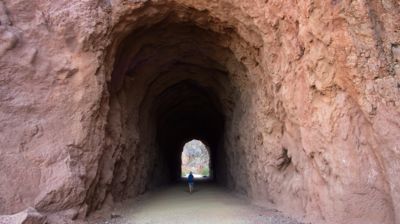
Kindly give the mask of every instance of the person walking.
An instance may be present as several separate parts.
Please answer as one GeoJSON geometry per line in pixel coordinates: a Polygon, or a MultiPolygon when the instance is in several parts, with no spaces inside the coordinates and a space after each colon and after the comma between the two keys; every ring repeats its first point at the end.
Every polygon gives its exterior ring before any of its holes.
{"type": "Polygon", "coordinates": [[[194,182],[194,177],[191,171],[188,177],[189,192],[191,193],[193,192],[194,182]]]}

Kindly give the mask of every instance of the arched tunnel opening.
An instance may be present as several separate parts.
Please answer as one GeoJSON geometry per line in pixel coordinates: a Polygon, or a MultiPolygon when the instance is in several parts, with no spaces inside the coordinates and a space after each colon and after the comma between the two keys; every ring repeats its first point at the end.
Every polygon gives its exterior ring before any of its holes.
{"type": "MultiPolygon", "coordinates": [[[[235,156],[236,162],[243,160],[242,154],[228,155],[227,147],[231,144],[229,139],[235,132],[232,127],[243,116],[244,98],[249,96],[251,91],[247,68],[242,62],[257,64],[254,60],[255,49],[238,35],[234,28],[212,20],[206,11],[202,12],[185,8],[179,11],[171,10],[157,18],[152,18],[152,23],[138,21],[137,26],[116,45],[114,66],[109,85],[110,108],[107,125],[108,144],[120,154],[116,158],[111,190],[114,198],[121,199],[127,196],[134,196],[156,187],[181,181],[181,154],[184,144],[192,139],[200,139],[210,148],[210,167],[212,167],[212,180],[224,186],[232,186],[233,180],[228,160],[235,156]],[[233,51],[235,49],[246,48],[248,55],[242,55],[240,61],[233,51]]],[[[242,194],[247,192],[242,185],[242,194]]],[[[241,137],[236,133],[236,139],[241,137]]],[[[241,182],[247,182],[245,177],[241,182]]]]}

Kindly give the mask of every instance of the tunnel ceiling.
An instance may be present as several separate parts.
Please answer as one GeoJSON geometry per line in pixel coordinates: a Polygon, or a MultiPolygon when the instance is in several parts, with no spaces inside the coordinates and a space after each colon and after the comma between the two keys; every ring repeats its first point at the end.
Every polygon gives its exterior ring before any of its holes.
{"type": "Polygon", "coordinates": [[[138,75],[146,77],[151,80],[151,77],[157,76],[163,73],[168,73],[175,70],[184,70],[188,76],[198,70],[208,70],[208,73],[226,73],[226,68],[224,65],[232,56],[230,49],[226,46],[229,42],[231,30],[227,30],[226,34],[216,33],[209,29],[202,28],[193,23],[185,22],[178,22],[174,16],[170,15],[167,18],[149,28],[140,28],[127,37],[121,45],[120,50],[117,54],[117,62],[112,77],[113,90],[120,88],[124,74],[133,77],[138,75]]]}
{"type": "Polygon", "coordinates": [[[224,117],[221,110],[218,110],[218,105],[213,104],[219,99],[214,100],[210,99],[217,96],[208,93],[194,81],[184,81],[171,86],[167,89],[160,95],[159,95],[154,103],[158,106],[156,113],[157,125],[157,129],[160,133],[160,138],[167,139],[175,139],[171,137],[163,137],[163,135],[176,135],[180,138],[174,141],[184,142],[194,138],[202,139],[206,142],[210,142],[214,141],[220,137],[223,125],[224,117]]]}

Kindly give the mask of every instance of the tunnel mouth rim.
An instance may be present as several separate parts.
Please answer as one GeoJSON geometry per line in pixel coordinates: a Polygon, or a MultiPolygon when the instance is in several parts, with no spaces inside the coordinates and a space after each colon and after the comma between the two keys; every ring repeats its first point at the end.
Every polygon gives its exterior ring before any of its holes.
{"type": "MultiPolygon", "coordinates": [[[[110,76],[107,82],[107,93],[109,100],[110,111],[107,116],[112,117],[113,107],[122,108],[130,113],[117,116],[129,117],[124,125],[129,127],[122,126],[120,132],[133,132],[139,136],[122,143],[111,143],[121,148],[119,154],[129,158],[125,159],[118,158],[114,165],[114,169],[111,186],[123,185],[112,190],[112,195],[127,195],[132,198],[138,193],[127,193],[128,189],[135,185],[140,185],[139,194],[154,187],[154,181],[148,177],[157,175],[155,171],[142,171],[139,175],[146,179],[145,183],[137,183],[130,177],[124,177],[131,174],[118,175],[121,169],[131,170],[135,161],[145,163],[131,155],[128,151],[132,150],[137,153],[144,150],[150,150],[150,155],[143,156],[155,159],[147,166],[166,168],[164,164],[156,164],[157,153],[162,154],[160,147],[159,115],[157,109],[161,104],[156,104],[154,99],[160,99],[164,92],[184,82],[191,82],[199,86],[208,100],[201,104],[212,112],[205,112],[199,123],[208,123],[209,137],[202,134],[189,134],[185,133],[186,137],[176,140],[174,144],[176,156],[180,158],[179,145],[187,139],[199,139],[210,147],[210,166],[213,170],[213,179],[218,180],[219,172],[226,163],[217,166],[216,162],[221,155],[225,153],[224,142],[227,122],[232,120],[234,110],[241,93],[239,89],[248,87],[243,85],[237,85],[236,81],[244,83],[249,81],[247,74],[248,70],[243,58],[238,56],[233,48],[250,44],[238,35],[238,30],[215,17],[210,17],[211,25],[199,18],[209,16],[209,12],[200,12],[201,16],[193,17],[184,15],[183,20],[179,22],[179,16],[168,16],[155,22],[132,25],[137,27],[127,29],[130,33],[121,34],[125,37],[112,41],[114,48],[110,52],[114,59],[111,64],[110,76]],[[167,57],[171,46],[167,46],[160,50],[150,44],[157,43],[159,37],[155,35],[148,39],[154,28],[161,27],[160,30],[173,26],[178,27],[183,25],[189,30],[194,27],[202,34],[195,36],[196,32],[183,32],[182,40],[189,36],[190,40],[198,48],[206,48],[201,51],[190,49],[182,49],[175,59],[167,62],[153,71],[147,73],[143,68],[152,68],[151,63],[162,57],[167,57]],[[123,78],[120,86],[115,87],[115,74],[123,78]],[[131,52],[133,48],[135,52],[124,60],[123,51],[131,52]],[[139,31],[143,38],[132,41],[132,36],[138,36],[134,33],[139,31]],[[245,41],[245,44],[230,45],[235,37],[238,42],[245,41]],[[200,52],[196,57],[188,58],[187,53],[196,54],[200,52]],[[173,76],[168,84],[159,84],[173,76]],[[144,48],[145,45],[150,45],[150,53],[144,48]],[[123,104],[128,100],[135,101],[128,104],[123,104]],[[123,45],[127,42],[132,42],[130,46],[123,45]],[[201,39],[202,36],[211,39],[201,39]],[[145,52],[144,56],[139,52],[145,52]],[[156,52],[153,56],[151,51],[156,52]],[[137,125],[131,128],[132,124],[137,125]],[[203,122],[207,120],[211,122],[203,122]]],[[[180,177],[180,171],[168,171],[175,174],[169,178],[168,183],[172,183],[180,177]]],[[[188,46],[184,44],[175,47],[178,48],[188,46]]],[[[113,122],[107,118],[107,124],[113,122]]],[[[119,201],[120,196],[114,196],[119,201]]],[[[175,132],[166,130],[165,133],[175,132]]],[[[119,136],[115,136],[118,142],[119,136]]],[[[126,139],[129,136],[121,136],[126,139]]]]}
{"type": "MultiPolygon", "coordinates": [[[[219,33],[207,23],[197,22],[198,18],[184,18],[181,22],[173,9],[171,13],[156,23],[148,26],[143,25],[132,31],[119,45],[114,66],[112,78],[108,84],[113,86],[113,79],[116,70],[121,72],[123,79],[122,84],[127,79],[131,80],[140,79],[148,75],[153,77],[148,84],[144,97],[152,97],[156,100],[141,99],[139,117],[155,117],[155,140],[157,145],[164,145],[162,139],[163,132],[161,126],[165,126],[161,120],[167,120],[165,113],[178,113],[183,116],[170,115],[170,117],[178,117],[182,120],[184,113],[182,107],[174,111],[169,105],[163,106],[163,94],[185,83],[189,83],[202,93],[195,99],[200,101],[202,96],[205,100],[196,107],[204,112],[185,111],[198,120],[196,125],[200,126],[200,123],[211,123],[203,133],[212,133],[207,135],[193,133],[196,131],[181,131],[183,138],[176,140],[175,146],[188,139],[196,138],[206,142],[212,150],[210,154],[212,167],[214,167],[217,147],[219,148],[225,132],[225,122],[233,111],[235,99],[231,96],[236,90],[232,82],[226,63],[232,63],[232,60],[241,65],[240,69],[244,67],[232,52],[227,44],[232,39],[230,35],[224,35],[235,30],[224,23],[219,33]],[[175,43],[176,48],[182,48],[173,60],[166,61],[166,65],[159,62],[163,65],[152,73],[141,75],[142,67],[151,67],[151,63],[169,54],[175,43]],[[162,39],[161,45],[165,45],[158,49],[157,45],[160,40],[153,36],[151,41],[145,38],[161,31],[160,36],[164,32],[179,39],[171,44],[165,44],[162,39]],[[178,77],[176,82],[157,86],[158,79],[170,76],[170,73],[176,73],[178,77]],[[132,54],[126,53],[129,57],[125,63],[126,69],[119,70],[119,62],[125,53],[133,48],[137,51],[132,54]],[[124,47],[124,42],[128,42],[138,36],[145,39],[145,43],[140,43],[141,39],[135,39],[135,43],[129,43],[129,47],[124,47]],[[151,96],[153,84],[158,91],[151,96]],[[213,46],[207,49],[199,50],[203,46],[213,46]],[[195,46],[188,48],[187,42],[195,46]],[[194,54],[192,58],[187,58],[188,54],[194,54]],[[150,53],[156,49],[156,54],[150,53]],[[186,40],[180,44],[180,40],[186,40]],[[143,56],[143,52],[149,56],[143,56]],[[156,103],[157,99],[162,103],[156,103]],[[204,27],[205,23],[209,27],[204,27]],[[193,74],[193,70],[198,71],[193,74]],[[145,47],[149,46],[150,50],[145,47]],[[167,107],[162,109],[159,107],[167,107]]],[[[153,121],[147,121],[144,126],[139,120],[140,132],[145,133],[153,121]]],[[[188,108],[197,106],[190,105],[188,100],[178,100],[174,103],[185,103],[188,108]]],[[[201,17],[208,16],[208,12],[201,12],[201,17]]],[[[167,130],[163,133],[176,132],[167,130]]],[[[172,121],[170,126],[176,125],[172,121]]],[[[214,17],[212,23],[216,22],[214,17]]],[[[114,90],[119,88],[108,88],[114,90]]]]}

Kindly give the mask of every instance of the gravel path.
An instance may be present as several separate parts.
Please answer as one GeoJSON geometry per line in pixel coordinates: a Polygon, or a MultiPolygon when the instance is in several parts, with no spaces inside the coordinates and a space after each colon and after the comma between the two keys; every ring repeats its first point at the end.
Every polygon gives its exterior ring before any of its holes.
{"type": "Polygon", "coordinates": [[[190,223],[195,224],[209,224],[213,223],[224,224],[301,224],[290,218],[286,217],[276,210],[269,210],[253,205],[246,201],[238,198],[218,187],[208,184],[199,184],[194,194],[189,194],[183,186],[175,186],[151,193],[134,200],[128,200],[114,208],[113,218],[106,220],[101,220],[93,221],[90,223],[109,224],[184,224],[190,223]]]}

